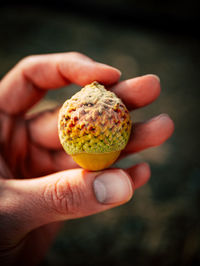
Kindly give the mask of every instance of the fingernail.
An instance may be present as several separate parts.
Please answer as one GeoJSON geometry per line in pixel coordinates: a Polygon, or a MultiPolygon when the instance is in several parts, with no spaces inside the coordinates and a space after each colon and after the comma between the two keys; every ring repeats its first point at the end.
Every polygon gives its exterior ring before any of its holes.
{"type": "Polygon", "coordinates": [[[166,121],[168,122],[170,119],[171,121],[171,119],[168,114],[162,113],[164,114],[157,115],[157,116],[150,119],[148,120],[151,121],[155,121],[159,120],[163,122],[167,122],[166,121]]]}
{"type": "Polygon", "coordinates": [[[121,170],[116,170],[112,171],[107,171],[102,174],[98,175],[93,184],[94,190],[95,195],[98,202],[105,204],[110,204],[119,203],[124,201],[128,201],[131,197],[133,193],[131,182],[125,172],[121,170]]]}

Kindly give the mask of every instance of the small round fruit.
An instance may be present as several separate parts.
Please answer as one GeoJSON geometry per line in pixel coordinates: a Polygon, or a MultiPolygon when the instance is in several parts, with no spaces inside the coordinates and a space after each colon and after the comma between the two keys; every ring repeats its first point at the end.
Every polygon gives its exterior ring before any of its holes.
{"type": "Polygon", "coordinates": [[[126,107],[118,97],[114,93],[107,90],[97,82],[93,82],[83,88],[70,99],[65,102],[60,110],[59,115],[58,128],[60,141],[65,151],[82,167],[88,170],[95,171],[103,169],[108,167],[115,162],[118,157],[127,144],[131,130],[131,122],[130,115],[126,107]]]}

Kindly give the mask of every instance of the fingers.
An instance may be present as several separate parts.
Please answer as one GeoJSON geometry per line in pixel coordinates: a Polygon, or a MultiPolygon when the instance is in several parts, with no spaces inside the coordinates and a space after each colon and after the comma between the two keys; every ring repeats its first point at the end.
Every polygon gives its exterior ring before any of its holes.
{"type": "MultiPolygon", "coordinates": [[[[129,109],[134,109],[146,105],[150,103],[158,97],[160,92],[160,85],[158,77],[154,75],[148,75],[140,77],[124,81],[121,82],[112,89],[123,101],[129,109]]],[[[58,136],[57,131],[57,124],[58,108],[54,111],[40,114],[40,116],[35,117],[29,120],[30,134],[31,137],[34,142],[47,148],[56,149],[61,147],[58,136]]]]}
{"type": "Polygon", "coordinates": [[[57,221],[82,217],[101,212],[125,203],[132,197],[134,189],[134,184],[129,175],[124,171],[119,169],[115,169],[98,172],[88,172],[82,169],[75,169],[61,172],[41,178],[21,180],[8,180],[4,183],[3,190],[4,190],[2,204],[0,207],[0,211],[2,215],[2,223],[6,223],[7,232],[13,231],[16,227],[15,236],[19,233],[19,237],[24,233],[26,233],[33,229],[48,223],[57,221]]]}
{"type": "Polygon", "coordinates": [[[174,130],[174,124],[170,117],[166,114],[162,114],[144,123],[138,123],[133,126],[133,130],[128,144],[125,149],[122,153],[122,157],[128,154],[140,151],[150,147],[158,146],[159,145],[166,141],[172,134],[174,130]]]}
{"type": "Polygon", "coordinates": [[[54,156],[54,172],[61,171],[68,169],[80,168],[80,166],[75,162],[71,156],[66,153],[63,149],[60,150],[55,152],[53,156],[54,156]]]}
{"type": "Polygon", "coordinates": [[[147,183],[150,177],[151,173],[151,171],[149,165],[146,163],[140,163],[142,164],[138,164],[126,170],[127,173],[131,176],[134,183],[134,188],[137,189],[147,183]]]}
{"type": "Polygon", "coordinates": [[[97,81],[106,85],[111,85],[118,82],[119,78],[120,78],[121,72],[115,68],[107,65],[105,64],[99,63],[92,60],[88,57],[82,54],[76,53],[70,53],[64,62],[63,62],[59,66],[59,67],[61,74],[73,83],[83,86],[90,83],[94,81],[97,81]]]}
{"type": "Polygon", "coordinates": [[[36,145],[29,143],[29,152],[27,161],[26,166],[22,169],[22,173],[23,177],[29,178],[41,176],[68,169],[77,168],[78,166],[73,160],[71,156],[69,155],[62,149],[55,151],[48,150],[45,148],[39,147],[36,145]]]}
{"type": "Polygon", "coordinates": [[[154,75],[146,75],[144,76],[143,76],[127,80],[121,82],[112,88],[112,91],[116,93],[122,100],[124,102],[128,109],[135,109],[149,104],[152,102],[159,96],[161,88],[160,87],[160,81],[158,77],[154,75]]]}
{"type": "Polygon", "coordinates": [[[52,149],[56,149],[61,148],[61,146],[58,135],[58,114],[59,108],[57,108],[53,110],[50,110],[40,113],[36,116],[27,120],[27,124],[28,126],[29,136],[32,142],[45,148],[52,149]]]}
{"type": "MultiPolygon", "coordinates": [[[[66,154],[60,145],[57,134],[56,110],[51,112],[47,112],[38,117],[33,120],[33,124],[30,126],[29,135],[31,137],[31,141],[29,143],[29,157],[27,161],[27,167],[23,168],[23,176],[30,177],[45,175],[54,172],[73,168],[77,168],[77,164],[73,161],[72,157],[66,154]],[[51,123],[55,125],[51,127],[51,123]],[[49,116],[53,116],[50,119],[49,116]]],[[[125,149],[121,152],[120,158],[122,158],[129,154],[137,152],[147,148],[153,147],[161,144],[169,138],[173,132],[174,128],[173,122],[170,117],[164,114],[156,117],[146,122],[133,125],[133,130],[128,144],[125,149]]]]}
{"type": "Polygon", "coordinates": [[[1,178],[13,178],[13,176],[10,170],[1,154],[0,155],[0,174],[1,178]]]}
{"type": "Polygon", "coordinates": [[[0,209],[1,217],[1,226],[6,226],[6,237],[14,238],[16,242],[22,238],[25,234],[34,229],[43,225],[57,221],[82,217],[101,212],[125,203],[131,199],[135,188],[138,188],[146,183],[150,176],[150,169],[147,163],[143,163],[132,167],[124,171],[120,169],[112,169],[99,172],[90,172],[80,169],[69,170],[61,172],[41,178],[21,180],[0,180],[1,197],[2,197],[0,209]]]}
{"type": "Polygon", "coordinates": [[[0,85],[0,102],[1,110],[9,114],[19,114],[23,113],[43,97],[48,89],[53,89],[64,86],[72,82],[82,86],[96,80],[106,85],[110,85],[117,82],[120,76],[120,71],[110,66],[95,62],[88,57],[79,53],[72,53],[54,54],[33,56],[27,57],[18,64],[5,76],[0,85]]]}
{"type": "MultiPolygon", "coordinates": [[[[34,143],[37,145],[29,144],[30,158],[30,164],[28,168],[30,171],[30,168],[34,176],[36,176],[53,172],[77,167],[77,165],[69,155],[67,155],[61,147],[59,141],[54,141],[57,137],[57,126],[53,127],[48,132],[47,128],[49,127],[48,123],[44,122],[43,126],[33,127],[30,134],[34,143]],[[55,151],[51,151],[47,148],[55,149],[55,151]],[[46,129],[45,124],[47,127],[46,129]]],[[[167,140],[172,134],[174,130],[174,124],[170,117],[166,114],[162,114],[146,122],[142,123],[136,123],[133,127],[132,133],[128,144],[125,149],[121,152],[120,158],[122,158],[129,154],[133,153],[152,147],[157,146],[161,144],[167,140]]],[[[44,118],[47,115],[49,114],[44,114],[44,118]]],[[[39,120],[43,120],[42,116],[39,120]]],[[[25,175],[28,176],[28,171],[25,175]]]]}
{"type": "MultiPolygon", "coordinates": [[[[151,147],[157,146],[161,144],[169,138],[172,134],[174,130],[174,124],[170,117],[166,114],[162,114],[146,122],[142,123],[138,123],[133,125],[133,131],[128,144],[124,151],[122,152],[122,156],[131,153],[135,152],[151,147]]],[[[60,149],[61,147],[58,137],[57,132],[57,110],[47,113],[42,114],[41,116],[37,117],[30,121],[30,131],[29,135],[31,136],[31,140],[41,146],[47,148],[56,149],[60,149]]]]}

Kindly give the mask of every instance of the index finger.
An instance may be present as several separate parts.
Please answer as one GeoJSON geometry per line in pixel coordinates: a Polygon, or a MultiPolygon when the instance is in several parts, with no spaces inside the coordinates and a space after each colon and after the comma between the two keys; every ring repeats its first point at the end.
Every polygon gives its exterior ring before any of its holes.
{"type": "Polygon", "coordinates": [[[73,83],[83,86],[95,80],[106,85],[110,85],[116,83],[120,77],[120,71],[110,66],[96,62],[84,55],[76,52],[72,52],[70,53],[66,53],[54,54],[31,56],[24,59],[13,68],[3,79],[0,84],[0,110],[10,114],[17,115],[25,112],[38,101],[43,97],[47,90],[62,87],[72,82],[73,83]]]}

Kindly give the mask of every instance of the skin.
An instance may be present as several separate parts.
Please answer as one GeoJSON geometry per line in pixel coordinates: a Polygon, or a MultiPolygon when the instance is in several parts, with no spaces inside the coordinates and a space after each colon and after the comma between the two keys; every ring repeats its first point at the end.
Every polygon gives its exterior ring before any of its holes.
{"type": "MultiPolygon", "coordinates": [[[[150,177],[150,169],[147,163],[138,164],[128,169],[114,169],[104,170],[114,175],[122,174],[131,180],[132,190],[123,201],[110,204],[101,204],[96,200],[92,186],[93,182],[99,173],[89,172],[79,168],[63,150],[59,141],[57,131],[57,119],[58,109],[43,112],[33,116],[27,115],[27,111],[45,95],[48,90],[56,89],[74,82],[81,86],[88,84],[95,80],[105,85],[119,96],[130,110],[146,106],[155,100],[160,95],[160,82],[156,75],[147,75],[119,82],[120,71],[112,67],[94,61],[83,54],[74,52],[70,53],[30,56],[21,61],[0,81],[0,220],[0,265],[35,265],[42,259],[60,227],[62,221],[82,217],[104,211],[125,203],[132,197],[133,191],[146,183],[150,177]]],[[[161,144],[170,137],[174,129],[174,124],[167,114],[163,114],[145,122],[135,124],[130,140],[121,157],[161,144]]]]}

